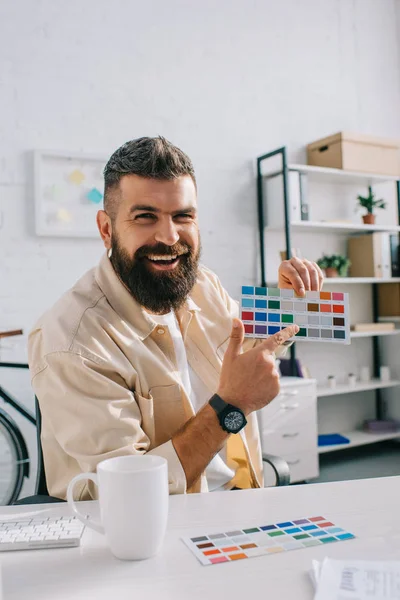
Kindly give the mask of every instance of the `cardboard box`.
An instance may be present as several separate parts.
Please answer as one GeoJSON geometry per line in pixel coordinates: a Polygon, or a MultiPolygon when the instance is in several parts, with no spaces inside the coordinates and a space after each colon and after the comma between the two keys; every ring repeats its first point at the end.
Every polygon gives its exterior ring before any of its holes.
{"type": "Polygon", "coordinates": [[[383,283],[378,285],[378,295],[379,317],[389,317],[400,316],[400,283],[383,283]]]}
{"type": "Polygon", "coordinates": [[[348,241],[348,254],[351,264],[349,273],[350,277],[378,277],[387,278],[392,276],[389,233],[384,232],[374,232],[368,234],[350,237],[348,241]]]}
{"type": "Polygon", "coordinates": [[[345,132],[341,132],[311,143],[307,147],[307,159],[309,165],[341,169],[349,171],[396,176],[400,176],[400,141],[345,132]]]}

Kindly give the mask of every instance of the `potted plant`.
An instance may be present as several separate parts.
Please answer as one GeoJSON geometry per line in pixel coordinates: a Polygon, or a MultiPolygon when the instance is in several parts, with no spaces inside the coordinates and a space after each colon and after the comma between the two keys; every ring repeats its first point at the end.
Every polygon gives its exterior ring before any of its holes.
{"type": "Polygon", "coordinates": [[[382,199],[377,199],[370,185],[368,188],[368,196],[357,195],[359,205],[362,207],[367,209],[367,213],[363,216],[363,220],[364,224],[375,224],[375,214],[373,214],[374,208],[379,208],[386,209],[386,202],[382,199]]]}
{"type": "Polygon", "coordinates": [[[341,255],[330,255],[332,256],[323,255],[317,262],[319,267],[324,270],[327,278],[334,277],[346,277],[350,266],[351,262],[348,258],[341,255]]]}

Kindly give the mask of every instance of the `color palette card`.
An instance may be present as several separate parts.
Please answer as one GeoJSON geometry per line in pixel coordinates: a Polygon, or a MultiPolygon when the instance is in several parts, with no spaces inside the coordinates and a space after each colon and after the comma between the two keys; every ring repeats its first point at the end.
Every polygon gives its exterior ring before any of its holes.
{"type": "Polygon", "coordinates": [[[292,289],[282,289],[247,286],[243,286],[241,301],[241,318],[244,324],[246,337],[261,338],[267,338],[293,323],[298,325],[300,330],[294,339],[304,341],[313,341],[350,344],[350,330],[349,295],[341,292],[313,291],[307,291],[304,297],[298,297],[292,289]]]}
{"type": "Polygon", "coordinates": [[[206,566],[229,562],[258,556],[275,554],[292,550],[318,546],[331,543],[356,538],[353,534],[333,524],[330,520],[320,516],[304,518],[267,525],[258,526],[224,532],[197,536],[192,538],[182,537],[184,542],[202,564],[206,566]]]}

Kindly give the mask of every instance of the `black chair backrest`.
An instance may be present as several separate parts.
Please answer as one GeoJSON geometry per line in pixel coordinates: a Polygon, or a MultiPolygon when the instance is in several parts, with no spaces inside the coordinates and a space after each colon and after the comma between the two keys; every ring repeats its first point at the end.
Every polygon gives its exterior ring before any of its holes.
{"type": "Polygon", "coordinates": [[[41,415],[39,403],[37,397],[35,397],[36,424],[37,442],[37,468],[36,487],[35,494],[44,496],[49,495],[48,492],[45,474],[44,464],[43,457],[41,441],[41,415]]]}

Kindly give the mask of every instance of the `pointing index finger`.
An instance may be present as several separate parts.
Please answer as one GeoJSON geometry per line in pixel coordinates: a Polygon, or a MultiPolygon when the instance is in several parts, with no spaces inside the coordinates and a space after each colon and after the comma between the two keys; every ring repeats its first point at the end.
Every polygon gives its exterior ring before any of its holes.
{"type": "Polygon", "coordinates": [[[272,352],[273,352],[286,341],[293,337],[298,333],[299,329],[298,325],[292,325],[285,328],[268,338],[260,344],[259,348],[272,352]]]}

